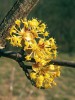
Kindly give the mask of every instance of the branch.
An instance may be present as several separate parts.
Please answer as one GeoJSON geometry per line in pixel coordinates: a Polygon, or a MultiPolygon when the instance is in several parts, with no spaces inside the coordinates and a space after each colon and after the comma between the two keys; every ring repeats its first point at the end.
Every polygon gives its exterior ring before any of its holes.
{"type": "Polygon", "coordinates": [[[5,41],[6,43],[5,39],[8,35],[10,33],[8,32],[12,24],[13,25],[14,24],[14,20],[22,18],[27,17],[31,10],[35,7],[39,0],[17,0],[13,6],[4,18],[0,25],[0,45],[3,46],[6,44],[5,41]]]}
{"type": "MultiPolygon", "coordinates": [[[[25,61],[25,56],[23,57],[20,52],[16,53],[17,52],[8,51],[0,50],[0,56],[1,56],[13,59],[14,60],[15,60],[20,64],[19,62],[25,61]]],[[[53,64],[62,66],[75,68],[75,62],[74,61],[60,60],[53,60],[49,62],[51,63],[49,64],[53,64]]],[[[31,66],[26,65],[28,69],[31,69],[31,66]]],[[[32,64],[34,61],[34,59],[32,59],[31,62],[32,64]]]]}
{"type": "Polygon", "coordinates": [[[26,65],[22,62],[17,61],[19,62],[18,63],[25,73],[26,77],[30,80],[31,80],[29,74],[29,72],[26,65]]]}

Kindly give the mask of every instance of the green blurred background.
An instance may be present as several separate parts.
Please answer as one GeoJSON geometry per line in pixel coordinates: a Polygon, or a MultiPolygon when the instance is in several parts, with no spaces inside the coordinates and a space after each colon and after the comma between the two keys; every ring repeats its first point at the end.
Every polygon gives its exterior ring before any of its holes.
{"type": "MultiPolygon", "coordinates": [[[[66,52],[70,53],[75,52],[75,44],[74,46],[75,42],[75,0],[40,0],[39,4],[38,5],[30,14],[28,17],[29,18],[30,18],[34,17],[39,19],[40,20],[41,20],[47,24],[49,32],[51,33],[51,37],[52,36],[56,39],[59,51],[62,52],[66,52]]],[[[10,9],[16,0],[0,0],[0,22],[1,22],[3,18],[10,9]]]]}
{"type": "MultiPolygon", "coordinates": [[[[72,68],[61,67],[61,76],[60,78],[56,80],[58,85],[57,86],[52,88],[53,89],[43,90],[37,89],[31,85],[29,81],[26,78],[23,72],[16,62],[12,60],[4,58],[0,58],[0,100],[36,100],[34,99],[39,100],[41,97],[41,100],[75,100],[75,70],[72,68]],[[13,88],[13,89],[11,88],[12,86],[13,88]]],[[[54,37],[56,40],[58,46],[58,50],[59,54],[57,58],[58,59],[74,60],[75,62],[75,0],[40,0],[40,1],[36,7],[32,11],[29,15],[28,18],[34,18],[34,17],[39,19],[40,20],[41,20],[47,24],[49,32],[50,32],[50,36],[54,37]]],[[[16,0],[0,0],[0,23],[4,17],[13,5],[14,4],[16,0]]]]}
{"type": "Polygon", "coordinates": [[[40,3],[36,9],[34,9],[33,13],[32,11],[29,17],[37,17],[47,23],[48,27],[49,30],[51,34],[56,40],[58,45],[59,51],[63,52],[67,52],[71,53],[75,51],[75,44],[74,46],[75,42],[75,0],[40,0],[40,3]]]}

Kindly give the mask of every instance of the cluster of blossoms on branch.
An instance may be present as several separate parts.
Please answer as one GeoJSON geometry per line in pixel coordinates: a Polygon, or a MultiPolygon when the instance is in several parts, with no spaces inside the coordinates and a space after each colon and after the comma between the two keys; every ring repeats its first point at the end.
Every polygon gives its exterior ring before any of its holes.
{"type": "Polygon", "coordinates": [[[11,28],[10,29],[10,35],[7,39],[9,40],[11,45],[18,47],[23,48],[24,51],[26,55],[25,58],[27,61],[31,61],[32,57],[35,61],[32,66],[32,71],[30,73],[30,77],[35,86],[39,88],[48,88],[54,86],[52,85],[56,85],[55,78],[60,76],[60,66],[55,65],[51,64],[48,63],[51,61],[51,60],[56,58],[57,54],[57,48],[55,40],[51,37],[50,39],[49,37],[49,33],[46,28],[47,28],[46,24],[36,19],[27,20],[26,18],[24,19],[18,19],[16,20],[14,26],[13,24],[11,28]]]}

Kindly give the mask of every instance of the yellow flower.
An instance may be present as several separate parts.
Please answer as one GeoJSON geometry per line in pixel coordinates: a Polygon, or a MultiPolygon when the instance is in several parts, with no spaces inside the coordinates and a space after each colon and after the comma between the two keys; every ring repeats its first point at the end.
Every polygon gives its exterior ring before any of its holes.
{"type": "Polygon", "coordinates": [[[22,24],[23,23],[25,28],[28,28],[28,24],[27,19],[23,19],[25,20],[22,20],[22,24]]]}
{"type": "Polygon", "coordinates": [[[51,76],[49,80],[50,82],[51,83],[52,83],[54,79],[53,80],[53,76],[51,79],[51,76]]]}
{"type": "Polygon", "coordinates": [[[40,60],[40,62],[42,65],[42,66],[46,65],[47,61],[45,60],[40,60]]]}
{"type": "Polygon", "coordinates": [[[58,68],[56,68],[59,72],[60,70],[60,66],[55,66],[58,68]]]}
{"type": "Polygon", "coordinates": [[[31,79],[35,80],[36,78],[36,73],[32,72],[30,74],[31,79]]]}
{"type": "Polygon", "coordinates": [[[17,24],[19,27],[21,22],[18,18],[15,22],[16,26],[17,24]]]}
{"type": "Polygon", "coordinates": [[[36,30],[32,29],[31,32],[33,34],[34,38],[38,38],[38,34],[36,30]]]}
{"type": "Polygon", "coordinates": [[[37,80],[42,81],[43,83],[44,79],[44,76],[43,75],[39,75],[37,78],[37,80]]]}
{"type": "Polygon", "coordinates": [[[50,44],[50,41],[48,40],[45,41],[45,46],[47,47],[48,46],[49,48],[50,44]]]}
{"type": "Polygon", "coordinates": [[[36,80],[36,87],[41,88],[43,84],[43,82],[38,80],[36,80]]]}
{"type": "Polygon", "coordinates": [[[46,83],[45,85],[44,83],[44,88],[47,89],[48,88],[52,88],[51,84],[50,83],[46,83]]]}
{"type": "Polygon", "coordinates": [[[44,77],[41,75],[37,77],[36,82],[36,87],[40,87],[39,88],[43,86],[44,77]]]}
{"type": "Polygon", "coordinates": [[[41,31],[44,32],[46,28],[46,24],[42,23],[40,26],[41,31]]]}
{"type": "Polygon", "coordinates": [[[13,36],[12,38],[9,38],[10,42],[13,46],[22,47],[21,43],[22,39],[21,38],[14,35],[13,36]]]}
{"type": "Polygon", "coordinates": [[[10,35],[12,35],[12,33],[16,33],[15,26],[13,25],[10,29],[10,35]]]}
{"type": "Polygon", "coordinates": [[[39,41],[38,45],[42,45],[44,43],[44,39],[41,38],[39,41]]]}
{"type": "Polygon", "coordinates": [[[39,21],[38,23],[37,19],[33,19],[29,21],[28,22],[28,23],[30,26],[35,28],[36,27],[39,25],[39,21]]]}
{"type": "Polygon", "coordinates": [[[32,57],[35,61],[32,65],[32,71],[30,73],[30,77],[35,86],[39,88],[45,88],[52,87],[52,85],[56,85],[55,81],[54,83],[55,78],[60,76],[60,66],[55,65],[51,64],[49,64],[50,61],[56,58],[57,54],[57,48],[56,43],[54,38],[50,37],[49,39],[45,37],[49,36],[49,32],[46,29],[47,27],[45,23],[43,23],[40,21],[34,18],[30,20],[27,20],[26,18],[24,19],[18,19],[16,20],[14,26],[13,24],[9,31],[10,35],[10,36],[7,37],[7,40],[9,40],[11,45],[18,47],[22,47],[26,55],[25,58],[27,61],[31,61],[32,57]]]}
{"type": "Polygon", "coordinates": [[[44,85],[43,83],[45,89],[46,88],[52,87],[50,81],[50,79],[48,78],[44,80],[44,85]]]}
{"type": "Polygon", "coordinates": [[[50,74],[48,73],[47,72],[44,76],[45,79],[50,78],[50,74]]]}
{"type": "Polygon", "coordinates": [[[43,35],[44,36],[48,36],[50,34],[46,31],[43,35]]]}
{"type": "Polygon", "coordinates": [[[25,60],[31,60],[31,56],[29,55],[28,54],[25,58],[27,59],[25,60]]]}
{"type": "Polygon", "coordinates": [[[59,77],[60,75],[60,71],[57,71],[56,75],[59,77]]]}
{"type": "Polygon", "coordinates": [[[54,65],[50,65],[50,70],[55,70],[55,69],[54,65]]]}
{"type": "Polygon", "coordinates": [[[48,40],[52,43],[55,43],[55,40],[52,38],[51,38],[48,40]]]}

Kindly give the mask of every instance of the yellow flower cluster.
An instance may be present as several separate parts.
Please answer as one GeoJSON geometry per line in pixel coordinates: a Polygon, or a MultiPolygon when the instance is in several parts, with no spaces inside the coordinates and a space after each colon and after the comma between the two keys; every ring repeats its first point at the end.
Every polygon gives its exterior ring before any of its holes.
{"type": "Polygon", "coordinates": [[[32,66],[33,70],[30,74],[31,79],[33,80],[36,87],[41,88],[48,88],[53,86],[51,85],[56,85],[56,83],[54,81],[55,78],[60,76],[60,66],[54,65],[51,64],[51,65],[41,67],[41,65],[37,64],[35,64],[32,66]],[[40,67],[42,68],[39,68],[40,67]]]}
{"type": "Polygon", "coordinates": [[[59,66],[51,65],[47,65],[51,60],[56,58],[57,52],[57,47],[54,39],[52,38],[47,37],[49,36],[49,32],[47,31],[46,30],[46,24],[41,22],[36,19],[28,20],[26,18],[24,19],[18,19],[16,20],[14,25],[10,28],[10,36],[6,39],[10,40],[10,44],[14,45],[12,46],[22,47],[25,52],[27,56],[24,58],[28,61],[30,61],[33,57],[35,61],[35,62],[32,66],[32,72],[30,74],[31,79],[34,83],[36,87],[43,88],[47,88],[52,86],[52,84],[57,84],[54,81],[55,77],[60,76],[60,70],[59,66]]]}

